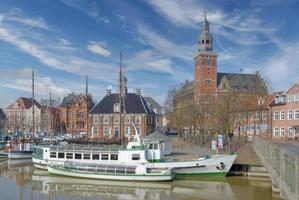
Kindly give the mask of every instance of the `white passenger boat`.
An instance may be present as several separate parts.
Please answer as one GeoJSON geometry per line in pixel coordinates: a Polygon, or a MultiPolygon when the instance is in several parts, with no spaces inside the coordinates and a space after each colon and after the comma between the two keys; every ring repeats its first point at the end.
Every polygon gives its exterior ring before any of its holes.
{"type": "Polygon", "coordinates": [[[62,165],[57,165],[53,164],[47,166],[48,172],[52,174],[91,179],[115,180],[128,181],[171,181],[174,175],[171,169],[165,169],[157,171],[158,170],[151,169],[146,166],[141,164],[135,165],[107,165],[89,164],[85,164],[73,162],[66,162],[62,165]]]}
{"type": "Polygon", "coordinates": [[[136,134],[133,141],[129,142],[126,147],[114,146],[89,146],[79,145],[57,146],[35,146],[32,159],[35,167],[43,169],[48,169],[47,166],[55,166],[59,165],[64,166],[65,162],[75,162],[78,164],[87,165],[91,164],[120,166],[127,165],[136,165],[141,164],[150,169],[158,170],[170,168],[175,172],[175,178],[179,178],[183,176],[205,176],[209,175],[216,176],[226,176],[230,169],[237,155],[235,154],[223,154],[211,156],[207,156],[203,158],[199,158],[194,160],[180,161],[167,161],[163,160],[162,146],[154,140],[152,141],[146,141],[146,143],[142,143],[135,129],[136,134]]]}

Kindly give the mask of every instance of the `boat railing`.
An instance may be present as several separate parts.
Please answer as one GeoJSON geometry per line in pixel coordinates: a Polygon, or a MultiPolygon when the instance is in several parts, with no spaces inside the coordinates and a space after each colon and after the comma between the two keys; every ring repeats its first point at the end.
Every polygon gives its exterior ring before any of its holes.
{"type": "Polygon", "coordinates": [[[104,152],[111,153],[118,152],[119,148],[111,147],[112,148],[102,147],[103,148],[95,147],[89,147],[77,148],[63,147],[65,148],[57,147],[52,147],[50,150],[50,151],[63,152],[81,153],[99,153],[104,152]]]}
{"type": "Polygon", "coordinates": [[[69,162],[65,162],[64,164],[64,168],[68,170],[82,172],[92,172],[110,174],[135,174],[137,166],[131,165],[115,165],[99,164],[85,163],[69,162]]]}

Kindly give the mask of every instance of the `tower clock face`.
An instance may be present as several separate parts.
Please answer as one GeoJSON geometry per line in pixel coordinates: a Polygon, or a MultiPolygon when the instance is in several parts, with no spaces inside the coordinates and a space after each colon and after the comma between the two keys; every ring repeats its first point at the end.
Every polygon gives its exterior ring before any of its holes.
{"type": "Polygon", "coordinates": [[[211,57],[207,57],[206,60],[206,65],[211,65],[211,57]]]}

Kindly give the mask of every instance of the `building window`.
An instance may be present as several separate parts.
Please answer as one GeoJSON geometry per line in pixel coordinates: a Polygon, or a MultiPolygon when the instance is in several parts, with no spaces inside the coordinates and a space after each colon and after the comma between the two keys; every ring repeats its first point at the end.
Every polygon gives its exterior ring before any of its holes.
{"type": "Polygon", "coordinates": [[[138,135],[139,133],[139,136],[141,132],[141,128],[140,127],[136,127],[138,135]]]}
{"type": "Polygon", "coordinates": [[[107,154],[101,154],[101,160],[109,160],[109,155],[107,154]]]}
{"type": "Polygon", "coordinates": [[[108,126],[104,126],[104,135],[109,135],[109,130],[108,126]]]}
{"type": "Polygon", "coordinates": [[[141,124],[141,116],[140,115],[136,115],[135,118],[135,124],[141,124]]]}
{"type": "Polygon", "coordinates": [[[284,120],[285,118],[285,113],[286,112],[282,111],[280,113],[280,120],[284,120]]]}
{"type": "Polygon", "coordinates": [[[81,160],[82,158],[82,154],[80,153],[75,153],[75,159],[77,159],[81,160]]]}
{"type": "Polygon", "coordinates": [[[114,112],[120,112],[120,107],[119,103],[115,103],[114,106],[114,112]]]}
{"type": "Polygon", "coordinates": [[[294,110],[294,119],[299,119],[299,110],[294,110]]]}
{"type": "Polygon", "coordinates": [[[130,115],[125,115],[125,124],[130,124],[130,115]]]}
{"type": "Polygon", "coordinates": [[[98,115],[93,115],[93,124],[98,124],[98,115]]]}
{"type": "Polygon", "coordinates": [[[97,127],[93,127],[93,134],[95,134],[95,136],[98,132],[98,131],[97,127]]]}
{"type": "Polygon", "coordinates": [[[267,119],[267,112],[266,111],[262,111],[262,119],[265,120],[267,119]]]}
{"type": "Polygon", "coordinates": [[[209,44],[209,40],[206,40],[206,44],[209,44]]]}
{"type": "Polygon", "coordinates": [[[66,159],[73,159],[73,153],[66,153],[66,159]]]}
{"type": "Polygon", "coordinates": [[[132,154],[132,160],[140,160],[140,154],[132,154]]]}
{"type": "Polygon", "coordinates": [[[204,40],[202,40],[202,44],[204,44],[204,40]]]}
{"type": "Polygon", "coordinates": [[[274,112],[274,120],[279,120],[279,112],[275,111],[277,112],[274,112]]]}
{"type": "Polygon", "coordinates": [[[99,160],[99,154],[92,154],[92,160],[99,160]]]}
{"type": "Polygon", "coordinates": [[[119,115],[114,115],[114,124],[119,124],[119,115]]]}
{"type": "Polygon", "coordinates": [[[117,126],[115,127],[114,128],[114,136],[117,137],[119,136],[119,127],[117,126]]]}
{"type": "Polygon", "coordinates": [[[118,160],[118,154],[111,154],[110,156],[110,160],[118,160]]]}
{"type": "Polygon", "coordinates": [[[299,93],[295,93],[297,94],[294,94],[294,101],[299,101],[299,93]]]}
{"type": "Polygon", "coordinates": [[[205,80],[205,84],[207,85],[211,85],[212,83],[213,82],[209,79],[207,80],[205,80]]]}
{"type": "Polygon", "coordinates": [[[288,136],[291,137],[293,136],[293,129],[294,128],[290,127],[288,129],[288,136]]]}
{"type": "Polygon", "coordinates": [[[284,136],[285,134],[285,129],[286,128],[282,127],[280,129],[280,136],[284,136]]]}
{"type": "Polygon", "coordinates": [[[274,133],[274,136],[279,136],[279,128],[274,128],[274,132],[273,130],[274,133]]]}
{"type": "Polygon", "coordinates": [[[293,102],[294,100],[294,95],[292,94],[290,95],[288,95],[287,98],[288,102],[293,102]]]}
{"type": "Polygon", "coordinates": [[[125,129],[125,135],[128,135],[126,136],[130,135],[130,126],[126,126],[125,129]]]}
{"type": "Polygon", "coordinates": [[[104,124],[109,124],[109,115],[105,115],[103,116],[104,120],[104,124]]]}
{"type": "Polygon", "coordinates": [[[288,120],[292,120],[293,118],[293,110],[288,110],[288,120]]]}

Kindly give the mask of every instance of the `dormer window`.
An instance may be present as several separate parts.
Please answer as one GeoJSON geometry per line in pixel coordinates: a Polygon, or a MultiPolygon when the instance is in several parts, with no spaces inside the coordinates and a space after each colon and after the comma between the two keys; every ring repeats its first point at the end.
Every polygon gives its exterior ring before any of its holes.
{"type": "Polygon", "coordinates": [[[114,112],[120,112],[120,108],[119,103],[115,103],[114,106],[114,112]]]}

